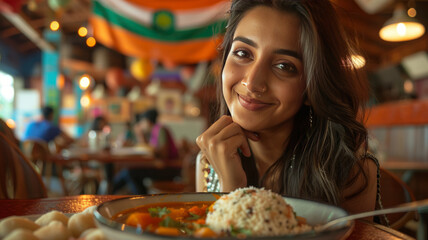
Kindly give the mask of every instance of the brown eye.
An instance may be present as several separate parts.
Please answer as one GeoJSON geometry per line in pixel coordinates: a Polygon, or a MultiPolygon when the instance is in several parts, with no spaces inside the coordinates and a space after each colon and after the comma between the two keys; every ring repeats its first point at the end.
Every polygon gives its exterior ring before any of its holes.
{"type": "Polygon", "coordinates": [[[237,50],[233,52],[234,55],[240,58],[246,58],[250,57],[250,54],[247,52],[243,50],[237,50]]]}
{"type": "Polygon", "coordinates": [[[291,64],[285,63],[280,63],[275,65],[273,65],[277,68],[283,71],[284,71],[288,72],[293,73],[297,72],[297,70],[295,66],[291,64]]]}

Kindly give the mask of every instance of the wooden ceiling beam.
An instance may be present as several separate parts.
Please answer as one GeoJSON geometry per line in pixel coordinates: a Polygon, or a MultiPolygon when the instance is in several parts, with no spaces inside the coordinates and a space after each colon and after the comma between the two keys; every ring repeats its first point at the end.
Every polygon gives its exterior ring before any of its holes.
{"type": "Polygon", "coordinates": [[[7,38],[12,37],[21,33],[16,27],[8,27],[10,28],[3,29],[0,33],[0,37],[3,38],[7,38]]]}
{"type": "Polygon", "coordinates": [[[22,48],[21,50],[21,46],[22,44],[15,41],[14,42],[12,38],[7,38],[3,39],[5,44],[6,44],[20,53],[23,54],[25,53],[25,50],[24,52],[22,48]]]}
{"type": "MultiPolygon", "coordinates": [[[[382,26],[387,19],[389,17],[383,17],[382,15],[376,14],[369,14],[362,9],[360,7],[354,0],[333,0],[335,3],[337,9],[340,17],[347,18],[348,18],[360,21],[358,22],[363,22],[367,25],[373,25],[382,26]]],[[[391,17],[393,11],[391,9],[391,17]]]]}
{"type": "Polygon", "coordinates": [[[355,35],[359,38],[364,38],[364,40],[368,40],[376,43],[377,45],[382,46],[384,45],[382,41],[383,41],[379,36],[379,29],[376,27],[372,25],[367,25],[359,21],[355,21],[351,19],[343,19],[342,23],[346,30],[349,34],[355,35]]]}
{"type": "Polygon", "coordinates": [[[26,21],[18,14],[11,12],[2,12],[2,15],[9,21],[26,36],[33,42],[42,50],[45,51],[54,51],[55,49],[53,45],[52,45],[43,38],[40,33],[36,30],[26,21]]]}
{"type": "Polygon", "coordinates": [[[20,44],[19,48],[21,52],[27,52],[37,49],[37,46],[32,42],[27,42],[24,44],[20,44]]]}
{"type": "Polygon", "coordinates": [[[378,56],[382,54],[386,49],[384,49],[378,46],[375,42],[368,40],[363,39],[359,39],[359,42],[358,42],[360,50],[364,54],[370,55],[374,55],[378,56]]]}
{"type": "Polygon", "coordinates": [[[410,41],[403,43],[402,42],[400,46],[394,48],[387,51],[381,55],[381,58],[383,65],[396,64],[400,63],[403,58],[405,57],[421,51],[428,51],[428,36],[426,33],[424,36],[418,39],[410,41]]]}
{"type": "MultiPolygon", "coordinates": [[[[12,26],[1,31],[0,33],[0,37],[2,38],[6,38],[13,37],[13,36],[21,34],[21,31],[19,30],[14,26],[12,26]]],[[[29,25],[36,29],[36,28],[40,28],[45,26],[45,20],[43,19],[36,19],[38,20],[34,20],[28,21],[29,25]]]]}

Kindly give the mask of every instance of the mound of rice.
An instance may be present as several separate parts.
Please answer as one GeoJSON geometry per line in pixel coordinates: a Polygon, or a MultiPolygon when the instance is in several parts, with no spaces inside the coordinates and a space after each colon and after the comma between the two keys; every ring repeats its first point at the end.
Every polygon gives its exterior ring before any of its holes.
{"type": "Polygon", "coordinates": [[[235,231],[243,233],[247,235],[256,236],[273,236],[289,234],[296,234],[305,231],[310,230],[311,226],[299,224],[291,206],[287,204],[282,196],[268,190],[251,187],[246,188],[241,188],[219,198],[213,205],[207,215],[206,222],[213,231],[229,235],[235,231]]]}

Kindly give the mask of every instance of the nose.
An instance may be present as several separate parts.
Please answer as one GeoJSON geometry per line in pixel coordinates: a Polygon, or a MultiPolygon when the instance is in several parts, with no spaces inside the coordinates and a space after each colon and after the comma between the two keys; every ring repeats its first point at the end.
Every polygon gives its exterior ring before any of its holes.
{"type": "Polygon", "coordinates": [[[242,78],[241,84],[247,88],[250,92],[259,94],[264,93],[267,91],[267,79],[268,75],[263,66],[262,63],[258,63],[253,64],[247,69],[247,73],[243,79],[242,78]]]}

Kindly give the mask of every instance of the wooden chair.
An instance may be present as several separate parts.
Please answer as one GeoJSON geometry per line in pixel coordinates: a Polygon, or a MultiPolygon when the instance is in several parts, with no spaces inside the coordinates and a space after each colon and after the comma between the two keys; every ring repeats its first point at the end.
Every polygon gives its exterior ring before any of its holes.
{"type": "Polygon", "coordinates": [[[42,177],[45,177],[46,185],[50,186],[50,181],[52,176],[53,166],[53,162],[49,161],[50,155],[50,151],[47,143],[41,140],[26,140],[22,142],[21,148],[24,154],[27,158],[29,160],[36,166],[36,169],[42,177]]]}
{"type": "Polygon", "coordinates": [[[35,169],[33,164],[27,159],[13,140],[8,139],[3,133],[0,133],[0,162],[1,166],[0,171],[0,199],[19,199],[42,198],[47,197],[47,192],[41,177],[35,169]]]}
{"type": "MultiPolygon", "coordinates": [[[[388,170],[381,167],[380,170],[380,191],[383,208],[387,208],[392,207],[400,204],[408,202],[415,201],[414,195],[412,191],[407,184],[392,172],[388,170]]],[[[400,213],[390,214],[386,215],[389,222],[389,226],[394,229],[398,230],[402,228],[408,221],[417,219],[418,217],[417,212],[406,212],[400,213]]],[[[385,221],[381,223],[386,224],[385,221]]],[[[383,219],[381,216],[381,220],[383,219]]]]}
{"type": "MultiPolygon", "coordinates": [[[[65,195],[95,194],[101,178],[100,171],[91,169],[84,163],[80,161],[72,161],[65,163],[55,164],[55,172],[56,176],[60,182],[64,196],[65,195]]],[[[35,164],[45,180],[47,186],[50,186],[50,182],[53,172],[53,163],[50,159],[52,154],[50,149],[47,143],[43,141],[33,140],[27,140],[22,143],[22,147],[27,157],[35,164]]],[[[52,151],[56,151],[59,149],[56,149],[52,151]]]]}

